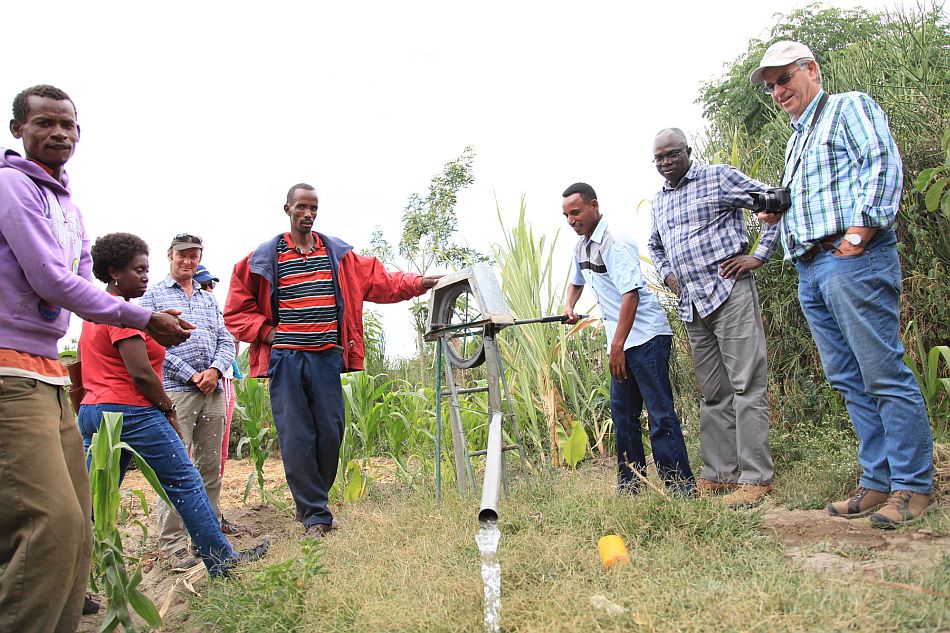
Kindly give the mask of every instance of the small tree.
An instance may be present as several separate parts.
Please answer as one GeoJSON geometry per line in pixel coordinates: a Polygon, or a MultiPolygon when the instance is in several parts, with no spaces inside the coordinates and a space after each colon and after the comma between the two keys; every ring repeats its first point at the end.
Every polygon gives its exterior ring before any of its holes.
{"type": "MultiPolygon", "coordinates": [[[[399,268],[425,275],[436,267],[457,269],[478,261],[487,261],[487,257],[477,251],[454,241],[458,222],[455,208],[459,191],[474,183],[473,167],[475,152],[473,146],[467,146],[456,160],[444,164],[441,172],[432,177],[427,195],[412,193],[403,212],[403,228],[398,247],[399,262],[394,256],[392,247],[383,237],[381,229],[377,227],[373,232],[370,246],[365,252],[399,268]]],[[[410,308],[417,337],[417,348],[424,367],[426,350],[423,337],[428,316],[428,308],[424,301],[415,298],[410,308]]]]}

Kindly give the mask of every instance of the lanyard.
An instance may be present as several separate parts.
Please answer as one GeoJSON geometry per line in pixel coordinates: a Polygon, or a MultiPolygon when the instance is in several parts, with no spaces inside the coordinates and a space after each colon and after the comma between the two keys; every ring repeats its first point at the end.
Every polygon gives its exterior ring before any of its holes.
{"type": "Polygon", "coordinates": [[[823,93],[818,102],[813,118],[812,123],[804,139],[793,169],[787,181],[784,186],[790,185],[799,167],[808,144],[811,135],[814,131],[816,127],[823,109],[828,99],[828,93],[823,93]]]}

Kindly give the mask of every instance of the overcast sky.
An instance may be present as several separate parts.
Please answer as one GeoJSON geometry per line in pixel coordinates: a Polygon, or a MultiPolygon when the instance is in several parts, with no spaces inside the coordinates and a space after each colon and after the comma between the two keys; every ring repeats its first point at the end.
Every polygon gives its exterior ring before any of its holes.
{"type": "MultiPolygon", "coordinates": [[[[66,90],[77,104],[83,137],[67,169],[90,236],[125,230],[143,236],[152,248],[152,282],[167,274],[166,248],[174,233],[193,232],[206,240],[205,264],[224,282],[216,295],[223,304],[232,265],[258,244],[289,226],[282,209],[287,188],[301,180],[315,185],[321,200],[316,230],[342,237],[359,249],[368,245],[373,227],[380,225],[391,244],[399,241],[401,213],[411,192],[425,192],[431,177],[470,144],[476,148],[475,184],[458,198],[459,239],[484,252],[503,235],[494,214],[496,198],[507,221],[515,221],[522,193],[536,233],[561,232],[558,242],[565,275],[575,237],[561,218],[560,192],[575,180],[592,183],[609,221],[643,237],[650,221],[647,209],[636,215],[637,203],[652,196],[662,183],[650,162],[653,136],[663,127],[680,126],[693,138],[705,125],[695,100],[702,83],[720,75],[754,37],[766,38],[775,16],[807,4],[775,0],[664,3],[578,2],[406,2],[205,2],[123,3],[46,2],[15,17],[8,10],[0,30],[6,52],[0,83],[0,101],[7,109],[16,93],[32,84],[49,83],[66,90]]],[[[410,355],[413,341],[408,313],[401,308],[385,310],[389,354],[410,355]]],[[[895,2],[828,2],[843,7],[894,8],[895,2]]],[[[23,149],[4,129],[0,146],[23,149]]]]}

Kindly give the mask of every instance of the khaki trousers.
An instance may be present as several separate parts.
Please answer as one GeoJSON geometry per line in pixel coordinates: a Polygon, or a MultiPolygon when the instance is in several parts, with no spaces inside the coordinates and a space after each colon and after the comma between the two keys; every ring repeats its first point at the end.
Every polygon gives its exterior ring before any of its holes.
{"type": "Polygon", "coordinates": [[[88,474],[83,451],[83,442],[65,389],[29,378],[0,376],[0,562],[5,563],[0,568],[0,633],[24,633],[41,632],[74,633],[78,626],[88,581],[92,554],[91,500],[88,474]]]}
{"type": "MultiPolygon", "coordinates": [[[[221,513],[219,505],[222,478],[221,467],[222,439],[226,415],[226,399],[223,391],[206,395],[199,391],[167,392],[176,405],[179,425],[184,436],[183,441],[201,477],[215,514],[220,521],[221,513]]],[[[158,542],[162,552],[169,556],[189,545],[189,538],[179,514],[174,508],[160,500],[157,503],[158,542]]]]}
{"type": "Polygon", "coordinates": [[[695,372],[703,397],[700,414],[700,445],[704,466],[701,477],[710,481],[764,485],[772,481],[774,472],[768,437],[769,425],[767,394],[767,362],[764,332],[757,292],[753,278],[749,276],[737,281],[729,298],[707,317],[701,318],[694,305],[692,321],[685,324],[693,355],[695,372]]]}

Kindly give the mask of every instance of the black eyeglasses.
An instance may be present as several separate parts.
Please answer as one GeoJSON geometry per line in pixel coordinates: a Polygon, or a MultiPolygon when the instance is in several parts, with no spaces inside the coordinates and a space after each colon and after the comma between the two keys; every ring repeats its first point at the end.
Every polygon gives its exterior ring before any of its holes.
{"type": "Polygon", "coordinates": [[[180,233],[173,237],[173,241],[180,242],[189,242],[198,244],[202,244],[202,238],[199,236],[193,235],[186,233],[180,233]]]}
{"type": "Polygon", "coordinates": [[[802,66],[796,66],[795,68],[777,78],[775,83],[767,82],[763,85],[762,91],[767,95],[771,95],[777,86],[786,86],[791,80],[794,73],[802,69],[802,66]]]}
{"type": "Polygon", "coordinates": [[[680,149],[673,150],[665,154],[655,155],[653,159],[653,163],[658,165],[668,160],[674,160],[680,157],[683,153],[687,151],[687,148],[682,148],[680,149]]]}

